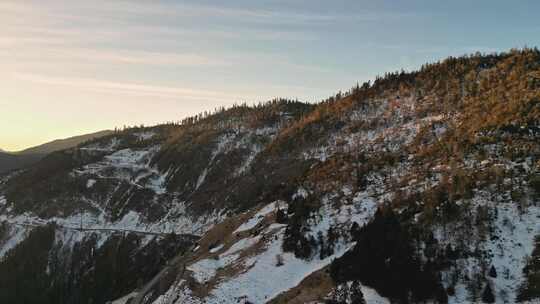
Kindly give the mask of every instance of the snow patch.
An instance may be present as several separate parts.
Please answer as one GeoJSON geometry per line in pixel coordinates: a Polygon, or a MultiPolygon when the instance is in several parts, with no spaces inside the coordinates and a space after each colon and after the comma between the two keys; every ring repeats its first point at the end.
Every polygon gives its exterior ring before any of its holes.
{"type": "Polygon", "coordinates": [[[265,216],[275,211],[279,208],[285,206],[285,203],[281,201],[276,201],[267,205],[260,210],[252,217],[246,222],[244,223],[233,232],[237,233],[253,229],[255,227],[265,218],[265,216]]]}
{"type": "Polygon", "coordinates": [[[231,255],[221,258],[221,257],[205,259],[199,261],[189,266],[187,269],[193,272],[193,277],[200,283],[204,283],[213,278],[218,270],[225,267],[229,265],[237,259],[240,255],[231,255]]]}
{"type": "Polygon", "coordinates": [[[250,247],[251,247],[259,242],[261,238],[259,235],[258,237],[250,238],[245,238],[238,241],[234,244],[225,252],[220,256],[224,256],[222,257],[229,255],[234,254],[240,251],[242,251],[250,247]]]}
{"type": "Polygon", "coordinates": [[[120,143],[120,141],[118,138],[114,137],[107,142],[106,143],[102,143],[102,142],[90,144],[80,148],[80,150],[86,151],[107,152],[111,152],[116,150],[120,143]]]}
{"type": "MultiPolygon", "coordinates": [[[[515,301],[520,286],[524,280],[523,271],[527,258],[533,251],[535,244],[535,237],[540,235],[540,207],[532,205],[520,212],[516,203],[512,202],[494,202],[490,200],[488,193],[480,192],[472,200],[471,205],[467,206],[474,214],[478,206],[490,208],[495,214],[492,225],[493,229],[493,234],[484,239],[476,229],[467,229],[461,226],[457,227],[451,226],[445,228],[439,227],[434,230],[434,235],[441,245],[450,244],[455,248],[462,242],[470,250],[480,249],[488,254],[484,261],[489,269],[492,265],[497,273],[497,277],[493,278],[485,274],[492,287],[497,303],[504,303],[515,301]]],[[[460,277],[455,287],[456,294],[448,298],[450,303],[470,303],[470,295],[467,289],[467,284],[461,275],[471,277],[483,270],[477,258],[470,258],[457,260],[456,267],[443,272],[443,281],[448,285],[451,280],[452,271],[458,271],[460,277]]]]}
{"type": "Polygon", "coordinates": [[[156,132],[152,131],[146,131],[142,132],[134,133],[133,135],[137,137],[140,141],[148,140],[156,136],[157,135],[156,132]]]}
{"type": "Polygon", "coordinates": [[[322,260],[316,258],[310,261],[306,261],[295,257],[292,253],[282,253],[283,233],[283,229],[268,245],[267,249],[259,255],[251,257],[244,261],[247,270],[235,277],[224,279],[211,293],[209,297],[205,299],[207,304],[228,303],[236,303],[241,297],[253,303],[265,303],[283,292],[299,284],[305,277],[329,264],[333,259],[341,256],[349,247],[343,247],[336,250],[336,254],[322,260]],[[276,255],[281,255],[284,265],[280,266],[276,266],[276,255]]]}
{"type": "Polygon", "coordinates": [[[209,252],[211,253],[215,253],[219,251],[223,248],[223,244],[221,245],[220,245],[211,249],[209,252]]]}
{"type": "MultiPolygon", "coordinates": [[[[116,179],[128,182],[138,188],[145,188],[153,190],[157,194],[164,194],[166,191],[166,182],[169,171],[162,173],[156,168],[150,165],[152,158],[159,150],[161,146],[157,145],[144,149],[137,150],[133,149],[123,149],[106,156],[101,161],[84,166],[81,170],[74,170],[73,173],[77,175],[90,175],[94,181],[96,177],[100,179],[116,179]]],[[[86,186],[93,186],[93,183],[89,182],[86,186]]]]}
{"type": "Polygon", "coordinates": [[[10,225],[9,230],[7,233],[8,237],[0,240],[0,259],[2,259],[7,252],[15,247],[24,240],[27,236],[31,229],[32,228],[22,226],[10,225]]]}
{"type": "Polygon", "coordinates": [[[367,304],[389,304],[391,303],[387,298],[380,296],[378,292],[376,290],[366,286],[362,285],[361,286],[361,290],[364,296],[364,298],[367,304]]]}
{"type": "Polygon", "coordinates": [[[137,292],[132,292],[123,297],[113,301],[112,302],[111,304],[125,304],[129,302],[127,301],[137,296],[137,292]]]}
{"type": "Polygon", "coordinates": [[[308,197],[309,194],[305,188],[300,187],[295,194],[293,194],[292,198],[293,200],[297,198],[297,197],[304,198],[304,199],[308,197]]]}
{"type": "Polygon", "coordinates": [[[96,181],[95,179],[88,179],[87,182],[86,186],[88,190],[89,189],[91,188],[95,185],[96,181]]]}

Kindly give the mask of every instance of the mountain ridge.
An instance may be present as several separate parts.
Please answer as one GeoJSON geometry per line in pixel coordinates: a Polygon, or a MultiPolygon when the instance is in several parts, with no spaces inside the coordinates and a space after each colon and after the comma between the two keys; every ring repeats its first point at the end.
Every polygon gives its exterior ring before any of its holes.
{"type": "Polygon", "coordinates": [[[57,151],[74,147],[86,141],[112,134],[114,132],[110,130],[104,130],[102,131],[94,132],[81,135],[72,136],[60,139],[56,139],[48,142],[24,149],[23,150],[10,152],[10,153],[15,154],[23,155],[28,154],[48,154],[57,151]]]}
{"type": "Polygon", "coordinates": [[[535,283],[540,273],[537,239],[540,234],[540,82],[531,76],[540,71],[540,52],[536,49],[522,49],[499,54],[464,56],[426,65],[416,72],[393,72],[314,105],[281,98],[254,106],[240,105],[184,119],[179,123],[123,130],[49,155],[32,167],[0,180],[0,218],[3,222],[0,237],[0,270],[25,265],[28,248],[41,249],[44,258],[33,261],[43,269],[0,283],[0,300],[10,302],[23,296],[8,288],[24,281],[27,286],[48,286],[33,293],[41,300],[70,295],[70,303],[135,298],[141,303],[169,304],[184,303],[405,303],[533,302],[540,299],[540,291],[535,283]],[[142,272],[136,271],[162,248],[171,248],[142,272]],[[172,236],[186,234],[199,236],[199,241],[181,244],[172,236]],[[107,268],[114,264],[109,258],[119,261],[131,260],[133,267],[122,263],[113,276],[107,268]],[[154,240],[130,234],[127,230],[160,234],[154,240]],[[41,245],[36,239],[23,237],[33,231],[48,236],[41,245]],[[94,230],[124,231],[123,238],[94,230]],[[41,232],[23,224],[50,227],[41,232]],[[61,227],[81,227],[68,232],[61,227]],[[189,254],[181,250],[194,247],[189,254]]]}
{"type": "Polygon", "coordinates": [[[44,157],[48,154],[56,151],[71,148],[80,144],[86,141],[105,136],[110,134],[114,131],[105,130],[88,134],[70,137],[63,139],[54,140],[49,142],[32,147],[19,151],[7,151],[0,149],[0,174],[14,170],[20,169],[34,164],[44,157]]]}

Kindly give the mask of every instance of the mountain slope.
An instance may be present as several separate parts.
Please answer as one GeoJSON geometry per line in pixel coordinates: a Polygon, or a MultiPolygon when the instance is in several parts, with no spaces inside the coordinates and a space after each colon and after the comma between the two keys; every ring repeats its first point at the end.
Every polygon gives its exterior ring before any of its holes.
{"type": "MultiPolygon", "coordinates": [[[[124,130],[50,155],[24,172],[17,172],[0,181],[0,249],[0,267],[26,266],[25,254],[32,248],[48,253],[50,258],[34,262],[41,267],[10,282],[36,287],[35,294],[51,300],[51,295],[64,294],[67,303],[134,298],[131,303],[354,303],[427,302],[452,303],[537,301],[540,293],[537,284],[538,268],[533,259],[539,251],[536,240],[540,234],[540,83],[540,52],[534,48],[493,55],[450,58],[412,73],[394,73],[332,97],[316,105],[287,100],[277,100],[251,107],[243,105],[185,119],[182,123],[124,130]],[[128,267],[117,271],[114,281],[98,286],[91,285],[110,273],[102,268],[111,249],[124,247],[115,234],[134,240],[113,255],[118,261],[144,255],[137,266],[154,259],[157,251],[144,251],[146,243],[176,236],[162,244],[172,250],[142,273],[128,267]],[[32,234],[38,227],[55,231],[53,240],[40,244],[32,234]],[[61,285],[61,274],[82,279],[72,286],[61,285]],[[104,253],[81,257],[79,250],[104,253]],[[53,264],[61,272],[46,272],[53,264]],[[89,278],[83,269],[94,269],[89,278]]],[[[17,296],[16,289],[0,290],[0,295],[17,296]]]]}
{"type": "Polygon", "coordinates": [[[34,154],[18,155],[14,154],[5,152],[0,152],[0,174],[16,169],[19,169],[28,166],[37,162],[42,156],[38,154],[34,154]]]}
{"type": "Polygon", "coordinates": [[[87,141],[109,135],[114,132],[106,130],[94,133],[57,140],[34,147],[29,148],[18,152],[7,152],[0,150],[0,174],[13,170],[27,167],[36,163],[46,155],[53,152],[66,149],[72,148],[87,141]]]}
{"type": "Polygon", "coordinates": [[[40,154],[45,155],[57,151],[71,148],[90,140],[102,137],[109,135],[114,132],[110,130],[105,130],[93,133],[70,137],[68,138],[55,140],[50,142],[33,147],[20,151],[16,152],[16,154],[26,155],[29,154],[40,154]]]}

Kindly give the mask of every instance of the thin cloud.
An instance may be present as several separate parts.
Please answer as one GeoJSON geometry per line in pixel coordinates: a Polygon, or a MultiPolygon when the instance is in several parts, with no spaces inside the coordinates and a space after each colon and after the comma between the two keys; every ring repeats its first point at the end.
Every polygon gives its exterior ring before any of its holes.
{"type": "Polygon", "coordinates": [[[223,91],[197,89],[181,87],[176,87],[153,85],[129,82],[125,82],[105,81],[89,78],[60,77],[27,73],[15,73],[13,76],[16,80],[21,81],[30,82],[42,85],[77,89],[83,91],[89,91],[108,94],[112,96],[141,97],[148,97],[175,100],[180,102],[200,101],[211,102],[217,104],[231,104],[237,102],[248,102],[265,101],[277,97],[300,97],[308,95],[312,95],[313,101],[317,101],[322,97],[326,96],[326,92],[319,88],[281,84],[271,84],[255,83],[250,85],[251,90],[245,90],[241,93],[236,94],[223,91]],[[259,93],[264,88],[270,88],[276,93],[269,95],[259,93]]]}
{"type": "Polygon", "coordinates": [[[241,22],[269,24],[308,24],[333,22],[341,16],[316,13],[302,13],[283,10],[268,10],[257,8],[242,8],[223,5],[206,5],[191,3],[167,3],[156,1],[108,1],[100,0],[88,2],[58,1],[50,0],[45,7],[41,1],[27,1],[24,6],[14,2],[7,2],[0,5],[3,10],[25,14],[35,14],[58,23],[73,22],[80,22],[98,24],[105,22],[119,24],[136,19],[152,17],[166,17],[207,19],[224,19],[241,22]]]}
{"type": "Polygon", "coordinates": [[[61,86],[93,91],[134,96],[142,96],[168,98],[173,98],[189,100],[199,100],[230,103],[240,98],[236,95],[224,92],[208,90],[201,90],[189,88],[173,87],[150,85],[135,83],[106,81],[102,81],[94,79],[84,78],[77,78],[53,77],[44,75],[20,73],[16,73],[14,77],[19,80],[48,85],[61,86]]]}
{"type": "Polygon", "coordinates": [[[73,59],[79,61],[84,61],[98,63],[130,64],[134,65],[163,66],[205,67],[221,67],[231,65],[227,62],[216,58],[212,58],[198,54],[186,53],[172,53],[152,52],[132,50],[124,50],[94,49],[72,48],[62,48],[60,49],[52,49],[41,55],[43,57],[53,58],[59,60],[73,59]]]}
{"type": "Polygon", "coordinates": [[[90,9],[101,12],[101,16],[106,16],[109,14],[117,14],[141,16],[169,16],[189,18],[224,18],[247,22],[260,23],[277,23],[281,24],[300,23],[305,24],[335,21],[338,16],[314,13],[300,13],[287,11],[267,10],[261,9],[232,7],[224,5],[207,5],[183,3],[162,3],[155,1],[102,1],[100,5],[84,3],[80,5],[82,9],[90,9]]]}
{"type": "Polygon", "coordinates": [[[93,50],[78,49],[67,51],[71,55],[77,58],[90,58],[97,61],[102,61],[133,64],[155,65],[176,66],[228,66],[231,64],[224,61],[196,54],[166,53],[154,52],[136,51],[114,50],[116,51],[98,50],[93,50]]]}
{"type": "Polygon", "coordinates": [[[135,37],[140,37],[153,44],[160,43],[168,43],[185,41],[215,43],[221,43],[232,40],[239,41],[280,41],[287,42],[292,41],[296,42],[301,41],[314,41],[319,38],[313,33],[298,31],[286,30],[256,29],[235,29],[230,31],[222,29],[203,28],[191,29],[178,27],[174,28],[165,26],[131,24],[117,27],[102,28],[98,27],[82,28],[77,27],[68,29],[63,28],[38,26],[19,26],[11,28],[7,26],[0,30],[4,37],[11,37],[17,39],[35,40],[45,44],[59,44],[62,42],[67,45],[75,44],[102,43],[116,43],[124,41],[129,41],[135,37]]]}
{"type": "MultiPolygon", "coordinates": [[[[117,1],[107,1],[98,7],[104,13],[108,12],[121,13],[131,15],[148,15],[169,16],[189,18],[224,18],[247,23],[255,23],[286,25],[301,24],[305,25],[316,24],[324,24],[338,22],[345,20],[364,21],[376,21],[392,19],[396,20],[399,19],[410,18],[418,16],[415,12],[394,12],[367,10],[358,11],[351,13],[346,11],[329,13],[302,12],[302,13],[289,10],[273,10],[257,8],[245,8],[233,7],[225,5],[215,5],[187,3],[162,3],[155,1],[151,2],[117,1]]],[[[95,8],[97,6],[88,6],[87,9],[95,8]]]]}

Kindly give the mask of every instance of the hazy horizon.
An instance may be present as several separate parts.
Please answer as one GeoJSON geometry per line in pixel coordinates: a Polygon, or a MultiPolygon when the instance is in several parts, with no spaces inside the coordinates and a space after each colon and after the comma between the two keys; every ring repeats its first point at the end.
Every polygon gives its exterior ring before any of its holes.
{"type": "Polygon", "coordinates": [[[257,2],[238,0],[225,3],[214,1],[108,1],[80,2],[55,0],[43,5],[41,1],[1,1],[2,25],[0,29],[0,61],[4,69],[0,81],[0,130],[0,150],[16,151],[54,140],[127,125],[153,125],[236,103],[265,101],[275,97],[297,98],[303,101],[316,102],[340,90],[346,90],[356,83],[374,79],[376,75],[401,69],[413,70],[428,62],[478,51],[489,53],[527,46],[540,46],[540,24],[536,16],[540,3],[533,1],[510,3],[502,1],[435,3],[428,1],[412,1],[406,4],[393,2],[343,1],[331,4],[323,1],[273,1],[257,2]]]}

